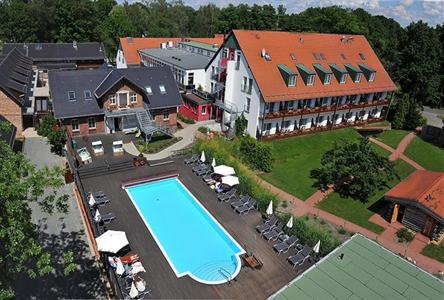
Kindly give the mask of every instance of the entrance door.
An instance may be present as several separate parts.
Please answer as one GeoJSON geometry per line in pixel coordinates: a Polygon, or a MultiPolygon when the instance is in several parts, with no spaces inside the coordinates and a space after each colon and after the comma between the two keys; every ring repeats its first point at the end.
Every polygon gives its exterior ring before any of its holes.
{"type": "Polygon", "coordinates": [[[114,128],[115,132],[120,131],[121,131],[120,124],[120,118],[114,118],[114,128]]]}

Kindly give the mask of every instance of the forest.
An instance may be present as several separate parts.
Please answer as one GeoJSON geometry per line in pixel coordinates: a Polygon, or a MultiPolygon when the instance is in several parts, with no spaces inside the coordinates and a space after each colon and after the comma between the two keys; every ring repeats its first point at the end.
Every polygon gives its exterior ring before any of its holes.
{"type": "Polygon", "coordinates": [[[300,13],[287,13],[285,7],[280,5],[276,8],[270,5],[231,5],[221,8],[211,4],[201,6],[197,9],[186,5],[180,0],[154,0],[120,4],[112,0],[0,0],[0,44],[6,42],[43,42],[100,41],[104,43],[109,58],[113,61],[118,45],[118,38],[122,36],[144,37],[175,37],[212,36],[216,33],[227,33],[232,29],[246,29],[355,34],[365,35],[401,92],[407,94],[420,105],[442,107],[444,94],[444,24],[433,27],[422,21],[414,22],[404,28],[394,20],[383,16],[374,16],[362,9],[347,9],[336,6],[320,8],[309,8],[300,13]]]}

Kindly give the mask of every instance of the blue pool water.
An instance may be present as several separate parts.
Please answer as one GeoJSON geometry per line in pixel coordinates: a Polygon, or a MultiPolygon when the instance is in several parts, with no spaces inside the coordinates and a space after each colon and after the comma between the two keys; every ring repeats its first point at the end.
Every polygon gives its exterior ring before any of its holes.
{"type": "Polygon", "coordinates": [[[208,284],[219,284],[233,278],[239,273],[241,265],[239,255],[246,252],[239,245],[182,184],[176,177],[158,181],[146,183],[126,188],[127,192],[167,260],[178,277],[188,275],[200,282],[208,284]]]}

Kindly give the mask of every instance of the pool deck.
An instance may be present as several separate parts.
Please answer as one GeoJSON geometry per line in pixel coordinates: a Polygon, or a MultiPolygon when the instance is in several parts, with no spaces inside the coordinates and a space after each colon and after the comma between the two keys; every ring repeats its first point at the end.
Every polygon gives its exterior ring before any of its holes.
{"type": "Polygon", "coordinates": [[[254,227],[261,222],[261,214],[255,211],[244,216],[240,216],[232,210],[228,203],[220,203],[217,199],[216,194],[198,177],[192,173],[191,167],[184,165],[182,159],[175,159],[173,163],[152,167],[142,167],[123,172],[82,179],[85,191],[94,191],[103,190],[111,199],[111,203],[99,208],[101,213],[114,212],[118,218],[106,226],[107,229],[122,230],[126,232],[132,251],[140,255],[142,263],[148,272],[141,275],[147,281],[147,285],[152,291],[152,298],[168,298],[172,299],[183,298],[201,298],[212,299],[216,298],[235,299],[264,299],[273,294],[309,267],[308,262],[299,268],[294,269],[285,259],[296,252],[294,248],[285,254],[278,255],[272,248],[273,242],[267,242],[256,233],[254,227]],[[218,285],[208,285],[200,283],[187,276],[177,278],[170,266],[133,205],[126,192],[121,187],[123,181],[143,176],[150,176],[171,171],[177,171],[181,181],[188,189],[207,209],[243,248],[248,252],[253,252],[264,264],[261,270],[254,270],[243,266],[236,280],[229,283],[218,285]]]}

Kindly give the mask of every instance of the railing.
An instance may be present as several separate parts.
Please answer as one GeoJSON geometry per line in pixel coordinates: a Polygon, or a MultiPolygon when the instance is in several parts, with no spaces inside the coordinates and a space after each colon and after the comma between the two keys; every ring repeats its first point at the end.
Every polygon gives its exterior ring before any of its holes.
{"type": "Polygon", "coordinates": [[[228,283],[231,283],[232,277],[230,273],[225,269],[221,267],[222,268],[219,268],[218,272],[226,279],[228,283]]]}
{"type": "Polygon", "coordinates": [[[271,119],[287,117],[300,115],[307,114],[313,114],[317,113],[326,112],[338,111],[356,108],[362,108],[381,105],[385,105],[391,103],[387,98],[383,100],[377,100],[370,102],[365,102],[346,104],[337,104],[321,106],[313,107],[308,107],[299,109],[283,110],[265,113],[265,116],[261,114],[260,118],[271,119]]]}

